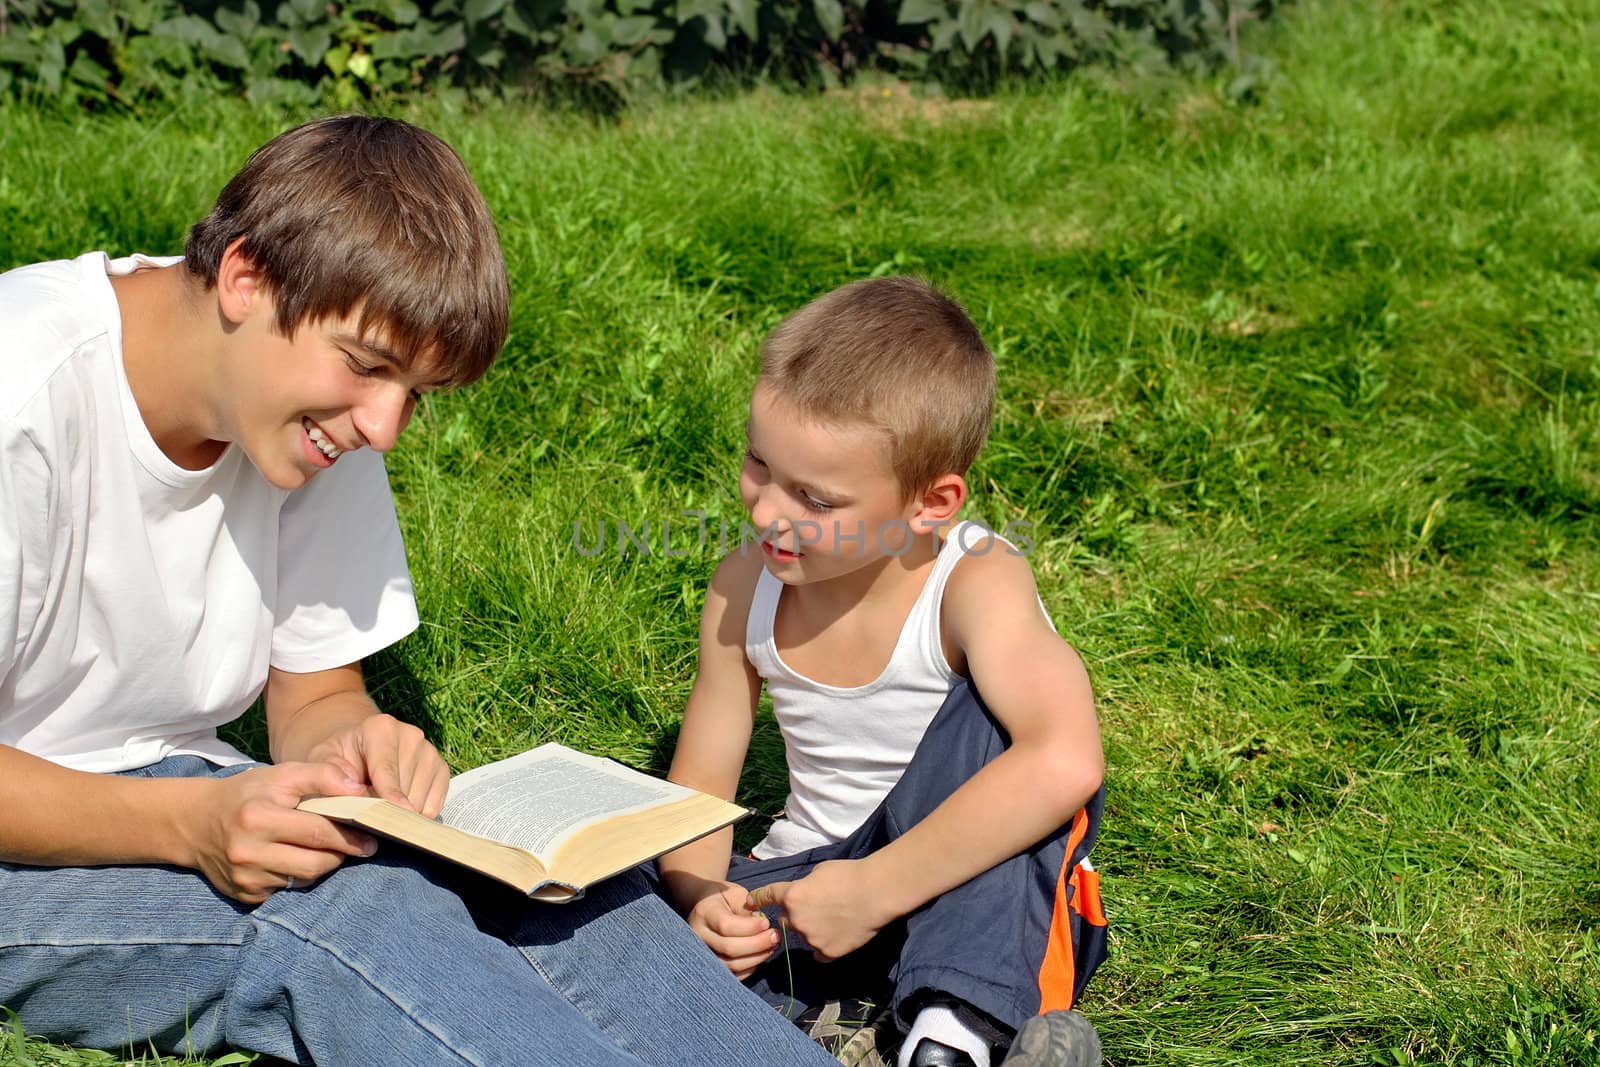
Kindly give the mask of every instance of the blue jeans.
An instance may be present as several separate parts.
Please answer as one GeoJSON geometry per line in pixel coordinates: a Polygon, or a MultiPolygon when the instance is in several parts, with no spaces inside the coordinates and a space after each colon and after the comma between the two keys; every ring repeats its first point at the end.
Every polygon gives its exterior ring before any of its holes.
{"type": "MultiPolygon", "coordinates": [[[[302,1064],[667,1065],[823,1065],[833,1062],[772,1008],[741,986],[635,873],[607,880],[573,905],[545,905],[397,846],[384,846],[372,860],[349,862],[308,890],[280,891],[253,909],[220,895],[197,872],[167,867],[45,868],[0,864],[0,1003],[17,1012],[29,1033],[82,1046],[214,1055],[222,1045],[254,1050],[302,1064]]],[[[229,774],[195,757],[174,757],[131,774],[171,777],[229,774]]]]}

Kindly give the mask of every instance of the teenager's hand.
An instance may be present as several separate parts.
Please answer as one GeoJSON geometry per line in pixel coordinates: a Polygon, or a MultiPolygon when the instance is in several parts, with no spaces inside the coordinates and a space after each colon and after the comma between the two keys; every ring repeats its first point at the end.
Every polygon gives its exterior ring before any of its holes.
{"type": "Polygon", "coordinates": [[[882,895],[869,882],[860,861],[837,860],[820,863],[805,877],[796,881],[771,883],[750,893],[750,906],[755,907],[779,907],[789,926],[811,946],[813,955],[819,962],[831,962],[864,945],[895,916],[882,907],[882,895]]]}
{"type": "Polygon", "coordinates": [[[377,845],[372,837],[295,807],[305,796],[365,795],[366,789],[343,769],[330,763],[290,763],[254,769],[216,781],[216,803],[194,813],[192,866],[200,870],[219,892],[247,904],[259,904],[292,879],[296,887],[312,884],[339,866],[347,856],[371,856],[377,845]]]}
{"type": "Polygon", "coordinates": [[[372,794],[432,818],[439,813],[447,796],[450,774],[444,760],[419,729],[384,713],[365,717],[347,729],[335,733],[315,746],[307,756],[312,760],[329,762],[344,767],[354,779],[369,786],[372,794]]]}
{"type": "Polygon", "coordinates": [[[706,880],[703,884],[703,894],[688,909],[685,917],[689,926],[739,980],[744,980],[773,955],[781,938],[764,914],[748,906],[749,891],[735,883],[706,880]]]}

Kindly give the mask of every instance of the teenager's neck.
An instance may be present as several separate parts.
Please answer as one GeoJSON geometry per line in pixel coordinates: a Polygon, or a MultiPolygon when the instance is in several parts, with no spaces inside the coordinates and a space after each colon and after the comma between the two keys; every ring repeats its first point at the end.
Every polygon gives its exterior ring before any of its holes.
{"type": "Polygon", "coordinates": [[[124,369],[132,395],[152,439],[167,457],[184,469],[201,470],[217,461],[227,444],[217,439],[208,385],[215,369],[210,354],[217,352],[216,327],[206,320],[206,303],[200,299],[182,264],[161,268],[146,268],[110,279],[121,316],[124,369]]]}

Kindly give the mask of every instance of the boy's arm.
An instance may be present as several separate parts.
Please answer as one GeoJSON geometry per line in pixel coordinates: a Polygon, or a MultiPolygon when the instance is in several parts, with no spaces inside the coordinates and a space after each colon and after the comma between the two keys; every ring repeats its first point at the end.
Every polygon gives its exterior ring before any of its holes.
{"type": "MultiPolygon", "coordinates": [[[[733,801],[749,743],[761,680],[745,657],[744,641],[750,601],[762,566],[759,558],[738,550],[721,561],[709,584],[701,614],[698,670],[686,708],[668,779],[733,801]]],[[[657,862],[666,894],[700,937],[741,979],[769,955],[777,939],[764,915],[745,907],[746,893],[727,879],[734,833],[730,827],[662,856],[657,862]]]]}
{"type": "MultiPolygon", "coordinates": [[[[739,550],[721,561],[708,585],[700,620],[697,674],[684,713],[668,779],[730,801],[735,797],[752,729],[761,680],[743,654],[750,599],[759,575],[760,561],[739,550]]],[[[670,898],[685,912],[698,898],[700,881],[726,881],[733,836],[731,827],[661,857],[658,864],[670,898]]]]}
{"type": "Polygon", "coordinates": [[[1033,845],[1061,827],[1094,794],[1103,776],[1103,755],[1088,677],[1078,657],[1050,628],[1039,607],[1033,579],[1025,559],[997,548],[986,555],[970,555],[953,571],[941,606],[945,632],[966,658],[969,677],[1013,743],[902,837],[862,860],[821,864],[805,879],[762,892],[758,902],[784,905],[790,922],[823,958],[835,958],[859,946],[887,923],[1033,845]]]}

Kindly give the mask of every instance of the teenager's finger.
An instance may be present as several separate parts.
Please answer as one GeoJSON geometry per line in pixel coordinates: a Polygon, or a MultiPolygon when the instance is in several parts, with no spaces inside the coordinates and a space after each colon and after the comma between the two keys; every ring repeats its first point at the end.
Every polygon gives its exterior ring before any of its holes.
{"type": "Polygon", "coordinates": [[[280,842],[289,847],[335,853],[345,856],[371,856],[376,852],[378,842],[375,837],[360,830],[334,821],[321,815],[299,811],[292,813],[292,821],[286,822],[277,837],[280,842]]]}
{"type": "Polygon", "coordinates": [[[393,746],[384,746],[377,752],[365,751],[367,777],[376,795],[408,809],[414,807],[403,786],[398,763],[398,752],[393,746]]]}
{"type": "Polygon", "coordinates": [[[342,865],[347,856],[339,853],[281,845],[264,850],[258,866],[257,880],[261,888],[270,893],[283,889],[288,878],[293,878],[295,888],[308,888],[342,865]]]}
{"type": "Polygon", "coordinates": [[[443,760],[430,746],[424,744],[407,773],[407,790],[414,809],[430,818],[436,811],[427,810],[441,780],[448,781],[448,769],[443,760]]]}
{"type": "Polygon", "coordinates": [[[436,777],[431,784],[426,799],[419,808],[420,813],[429,818],[434,818],[440,813],[448,796],[450,781],[450,775],[447,768],[436,777]]]}
{"type": "Polygon", "coordinates": [[[296,796],[294,803],[309,796],[363,795],[366,791],[359,777],[350,775],[346,762],[286,763],[267,768],[275,787],[292,791],[296,796]]]}

